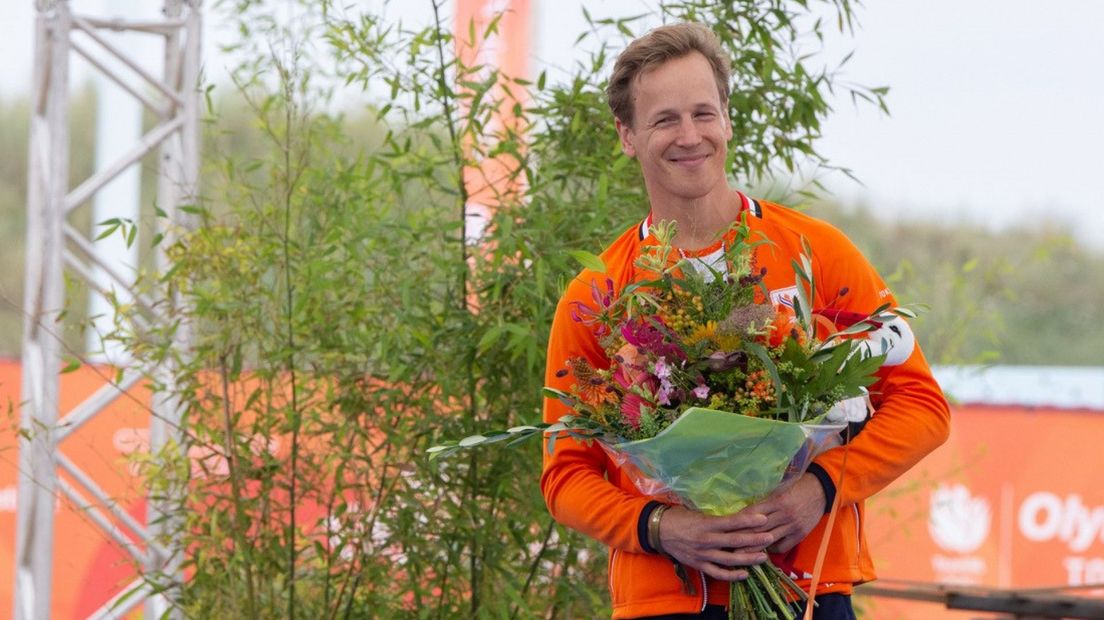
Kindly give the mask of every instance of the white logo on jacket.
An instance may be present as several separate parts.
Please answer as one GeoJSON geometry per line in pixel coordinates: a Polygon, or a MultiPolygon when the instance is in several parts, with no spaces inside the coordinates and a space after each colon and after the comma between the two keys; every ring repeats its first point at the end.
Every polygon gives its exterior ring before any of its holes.
{"type": "Polygon", "coordinates": [[[793,308],[793,300],[797,293],[797,285],[771,291],[770,294],[770,300],[772,305],[781,305],[793,308]]]}
{"type": "Polygon", "coordinates": [[[902,364],[910,358],[916,346],[915,335],[906,321],[899,317],[895,317],[890,320],[883,322],[881,327],[868,333],[860,345],[866,355],[880,355],[884,352],[887,356],[882,366],[896,366],[902,364]]]}

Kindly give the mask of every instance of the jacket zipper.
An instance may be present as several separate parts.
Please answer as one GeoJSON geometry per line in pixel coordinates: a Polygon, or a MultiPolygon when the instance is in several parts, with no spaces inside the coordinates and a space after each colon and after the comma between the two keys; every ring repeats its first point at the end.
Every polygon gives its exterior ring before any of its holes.
{"type": "Polygon", "coordinates": [[[610,567],[608,579],[608,584],[611,597],[613,596],[614,592],[614,581],[615,567],[614,565],[617,553],[618,553],[619,549],[613,548],[611,552],[610,567]]]}
{"type": "Polygon", "coordinates": [[[704,613],[708,604],[708,591],[707,586],[706,577],[703,571],[699,571],[699,575],[701,580],[702,588],[702,602],[701,606],[700,613],[704,613]]]}
{"type": "Polygon", "coordinates": [[[861,529],[861,521],[857,503],[851,505],[855,516],[856,526],[856,558],[861,557],[861,548],[862,544],[861,529]]]}

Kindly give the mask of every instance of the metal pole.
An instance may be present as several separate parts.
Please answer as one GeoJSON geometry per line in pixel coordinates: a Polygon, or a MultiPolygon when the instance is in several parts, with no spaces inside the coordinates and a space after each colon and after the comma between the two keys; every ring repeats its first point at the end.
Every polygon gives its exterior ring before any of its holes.
{"type": "MultiPolygon", "coordinates": [[[[201,19],[199,0],[166,0],[164,14],[169,20],[184,18],[184,28],[166,36],[166,46],[164,78],[179,94],[180,107],[172,111],[182,122],[181,131],[162,143],[161,150],[158,201],[168,216],[168,227],[163,231],[164,241],[156,250],[157,271],[166,272],[172,265],[163,248],[170,246],[174,236],[180,229],[189,227],[189,217],[179,207],[195,202],[198,192],[199,157],[199,74],[201,19]]],[[[167,448],[181,450],[182,427],[184,403],[170,389],[153,404],[154,412],[150,432],[151,451],[154,455],[167,448]]],[[[174,531],[179,526],[178,519],[173,518],[174,507],[170,501],[152,496],[148,499],[152,539],[162,542],[167,549],[173,549],[171,542],[174,531]]],[[[179,581],[181,560],[180,551],[165,553],[154,548],[149,555],[148,571],[179,581]]],[[[176,596],[172,590],[146,599],[145,618],[159,618],[171,608],[167,597],[176,596]]],[[[174,343],[178,355],[185,356],[191,339],[188,325],[180,325],[174,332],[174,343]]],[[[173,385],[176,368],[171,358],[157,370],[162,385],[173,385]]],[[[183,301],[175,292],[171,305],[177,309],[183,301]]]]}
{"type": "Polygon", "coordinates": [[[17,620],[46,620],[50,614],[57,475],[54,457],[57,442],[52,431],[58,415],[58,390],[60,366],[60,344],[54,331],[63,302],[62,257],[62,222],[68,175],[69,148],[68,119],[68,51],[70,18],[67,0],[42,1],[36,2],[35,84],[29,150],[26,285],[22,358],[22,405],[17,506],[17,530],[13,617],[17,620]]]}
{"type": "MultiPolygon", "coordinates": [[[[64,304],[63,264],[76,276],[92,282],[92,265],[105,269],[120,288],[133,288],[117,274],[118,267],[97,259],[88,240],[66,223],[67,208],[94,197],[142,153],[160,147],[158,201],[170,221],[158,221],[167,245],[188,221],[180,206],[196,200],[199,168],[199,81],[201,17],[199,0],[165,0],[163,22],[83,19],[71,14],[68,0],[37,0],[35,71],[29,153],[27,247],[21,426],[15,579],[13,617],[19,620],[44,620],[51,617],[54,517],[59,489],[76,499],[96,525],[141,563],[140,585],[119,609],[103,606],[94,616],[112,617],[144,602],[146,618],[176,617],[171,608],[182,580],[181,553],[174,536],[180,525],[167,517],[178,508],[172,497],[150,497],[145,528],[119,509],[94,480],[59,451],[59,443],[109,404],[143,372],[139,368],[127,368],[120,385],[99,390],[60,419],[58,393],[61,353],[57,322],[64,304]],[[143,104],[160,112],[160,126],[139,140],[130,153],[69,192],[68,69],[71,52],[91,57],[90,50],[75,50],[70,38],[76,24],[96,44],[118,57],[123,53],[92,30],[131,28],[162,39],[165,43],[164,74],[154,93],[141,92],[105,63],[91,63],[143,104]],[[86,498],[76,485],[83,487],[92,497],[86,498]],[[134,541],[122,531],[125,526],[134,536],[134,541]],[[79,252],[65,251],[69,243],[79,252]],[[66,476],[59,480],[59,464],[66,476]]],[[[150,432],[153,451],[182,446],[182,404],[173,390],[175,369],[171,362],[154,370],[168,397],[154,401],[150,432]]],[[[177,355],[186,356],[191,332],[184,326],[173,331],[177,355]]],[[[173,316],[171,310],[133,319],[136,327],[146,329],[146,321],[162,321],[173,316]]],[[[156,264],[162,272],[170,268],[168,257],[159,249],[156,264]]],[[[179,296],[167,300],[172,307],[179,307],[179,296]]],[[[134,62],[122,57],[123,65],[133,70],[134,62]]],[[[138,296],[139,304],[152,305],[149,300],[138,296]]],[[[150,75],[138,71],[140,77],[149,82],[150,75]]]]}

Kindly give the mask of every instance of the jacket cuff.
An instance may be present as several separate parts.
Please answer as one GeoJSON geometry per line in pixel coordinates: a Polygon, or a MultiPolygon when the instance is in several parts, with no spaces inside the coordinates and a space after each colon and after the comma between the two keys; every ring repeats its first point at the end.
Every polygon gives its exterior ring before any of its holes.
{"type": "Polygon", "coordinates": [[[825,496],[825,501],[824,514],[828,514],[833,506],[836,494],[836,488],[835,484],[826,470],[817,463],[811,463],[808,468],[807,471],[815,476],[822,486],[825,496]]]}
{"type": "Polygon", "coordinates": [[[648,521],[653,511],[661,505],[661,502],[655,501],[649,501],[643,508],[638,519],[637,529],[638,539],[640,545],[646,554],[655,554],[658,552],[648,543],[648,521]]]}

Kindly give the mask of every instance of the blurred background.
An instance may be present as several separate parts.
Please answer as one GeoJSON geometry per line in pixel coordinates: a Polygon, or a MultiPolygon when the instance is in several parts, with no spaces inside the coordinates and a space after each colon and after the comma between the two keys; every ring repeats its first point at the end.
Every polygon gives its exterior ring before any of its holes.
{"type": "MultiPolygon", "coordinates": [[[[786,162],[780,157],[735,175],[736,184],[835,223],[851,237],[885,276],[901,300],[931,306],[916,324],[921,344],[956,408],[951,442],[870,503],[870,532],[883,583],[940,597],[940,584],[1014,590],[1104,584],[1104,494],[1094,474],[1104,465],[1095,439],[1104,429],[1104,212],[1098,204],[1100,174],[1104,169],[1104,85],[1097,77],[1104,54],[1104,4],[1093,0],[928,1],[866,3],[824,2],[796,10],[784,53],[830,81],[817,121],[801,135],[816,155],[786,162]]],[[[291,105],[318,139],[313,166],[348,172],[396,147],[395,126],[418,129],[415,93],[369,65],[381,59],[358,47],[393,24],[395,32],[422,33],[440,23],[453,28],[458,2],[265,3],[244,1],[206,3],[203,48],[203,164],[200,183],[211,218],[239,231],[249,222],[233,209],[287,176],[249,177],[248,162],[272,163],[274,130],[268,106],[291,105]],[[301,67],[296,96],[271,99],[287,66],[301,67]],[[293,38],[297,21],[315,28],[283,57],[279,42],[293,38]],[[388,120],[400,108],[409,114],[399,122],[388,120]]],[[[594,149],[612,145],[613,125],[587,95],[629,33],[640,33],[670,17],[670,5],[628,1],[555,2],[487,2],[488,12],[524,9],[523,32],[497,58],[513,57],[523,79],[514,87],[579,95],[534,96],[547,118],[574,113],[596,133],[594,149]]],[[[9,3],[0,19],[0,204],[0,383],[13,427],[18,415],[29,144],[35,2],[9,3]]],[[[71,188],[101,167],[103,134],[115,94],[86,62],[75,61],[70,80],[71,188]]],[[[55,591],[68,593],[60,617],[83,617],[119,591],[130,573],[104,539],[81,560],[57,571],[55,591]]],[[[529,359],[518,369],[539,376],[546,326],[536,314],[532,324],[516,320],[517,329],[483,325],[470,351],[491,356],[502,339],[502,360],[529,359]]],[[[70,357],[85,361],[113,361],[89,331],[95,303],[84,283],[68,279],[66,310],[56,329],[70,357]]],[[[134,215],[138,244],[130,260],[136,272],[153,270],[157,156],[151,153],[132,172],[134,215]]],[[[566,244],[593,251],[641,207],[638,194],[599,209],[582,239],[563,232],[564,222],[548,224],[566,244]]],[[[904,604],[882,591],[863,599],[862,608],[869,618],[977,617],[943,612],[940,602],[904,604]]],[[[13,556],[16,435],[4,443],[0,514],[5,564],[13,556]]],[[[72,1],[73,11],[92,15],[158,18],[160,2],[72,1]]],[[[80,448],[122,471],[135,448],[112,427],[80,448]]],[[[402,217],[421,212],[418,201],[455,200],[439,187],[410,188],[410,176],[392,179],[402,217]]],[[[554,560],[598,553],[550,525],[561,556],[525,555],[557,576],[554,560]]],[[[431,125],[390,159],[397,169],[447,133],[442,125],[431,125]]],[[[72,212],[68,222],[94,239],[105,229],[89,204],[72,212]]],[[[511,272],[502,278],[547,278],[549,295],[572,267],[566,258],[538,274],[511,272]]],[[[355,184],[311,208],[360,204],[366,195],[355,184]]],[[[571,614],[558,602],[546,613],[533,603],[532,574],[518,593],[534,616],[571,614]]],[[[407,226],[369,208],[329,223],[354,228],[353,220],[377,217],[388,226],[407,226]]],[[[603,589],[550,593],[556,601],[581,598],[602,609],[603,589]]],[[[557,201],[607,191],[595,186],[559,191],[557,201]]],[[[529,180],[536,209],[566,205],[541,201],[542,182],[529,180]]],[[[0,615],[14,578],[0,568],[0,615]]],[[[93,389],[93,376],[71,386],[71,401],[93,389]]],[[[155,49],[142,55],[152,73],[160,60],[155,49]]],[[[136,119],[133,131],[153,125],[149,113],[136,119]]],[[[143,43],[123,35],[116,40],[140,50],[143,43]]],[[[440,573],[411,571],[413,579],[434,579],[440,573]]],[[[130,409],[126,429],[143,427],[130,409]]],[[[493,159],[502,153],[490,148],[474,159],[493,159]]],[[[211,245],[232,247],[233,233],[211,245]]],[[[579,174],[567,164],[557,175],[579,174]]],[[[117,492],[138,492],[130,481],[117,492]]]]}

